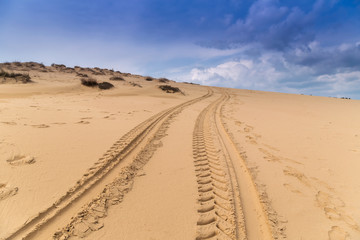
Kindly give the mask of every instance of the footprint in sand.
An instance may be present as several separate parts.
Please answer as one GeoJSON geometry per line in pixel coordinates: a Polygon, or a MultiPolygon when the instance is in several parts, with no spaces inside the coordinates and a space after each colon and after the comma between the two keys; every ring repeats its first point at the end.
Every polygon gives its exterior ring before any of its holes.
{"type": "Polygon", "coordinates": [[[9,164],[15,166],[31,164],[35,163],[35,158],[30,156],[20,155],[15,155],[10,158],[6,160],[9,164]]]}
{"type": "Polygon", "coordinates": [[[112,120],[116,120],[117,119],[113,116],[117,114],[111,114],[106,116],[105,115],[104,119],[112,120]]]}
{"type": "Polygon", "coordinates": [[[343,200],[336,196],[322,191],[318,191],[316,195],[316,201],[319,207],[323,209],[326,216],[328,218],[331,220],[343,221],[344,222],[351,228],[355,230],[360,231],[360,227],[358,226],[357,222],[353,220],[350,216],[347,215],[343,209],[345,206],[345,204],[343,200]]]}
{"type": "Polygon", "coordinates": [[[39,128],[48,128],[51,126],[44,124],[38,124],[36,125],[31,125],[32,127],[39,128]]]}
{"type": "Polygon", "coordinates": [[[76,123],[78,124],[91,124],[89,123],[91,122],[82,120],[78,122],[76,123]]]}
{"type": "Polygon", "coordinates": [[[13,126],[18,124],[15,122],[0,122],[7,125],[12,125],[13,126]]]}
{"type": "Polygon", "coordinates": [[[58,125],[65,125],[67,123],[63,122],[55,122],[51,124],[58,125]]]}
{"type": "Polygon", "coordinates": [[[340,228],[341,227],[336,226],[332,226],[331,230],[328,232],[329,240],[345,240],[349,239],[349,234],[340,228]]]}
{"type": "Polygon", "coordinates": [[[244,132],[251,132],[254,128],[252,126],[248,125],[247,124],[244,128],[244,132]]]}
{"type": "Polygon", "coordinates": [[[263,158],[269,162],[281,162],[281,161],[280,157],[276,156],[272,154],[268,151],[262,148],[259,148],[257,149],[265,155],[263,158]]]}
{"type": "Polygon", "coordinates": [[[10,143],[0,140],[0,161],[5,161],[9,164],[15,166],[32,164],[36,162],[34,157],[32,156],[22,154],[21,150],[14,144],[10,143]]]}
{"type": "Polygon", "coordinates": [[[298,194],[302,194],[302,192],[294,186],[290,184],[286,183],[284,183],[283,186],[288,190],[294,193],[298,194]]]}
{"type": "Polygon", "coordinates": [[[310,180],[301,172],[294,168],[287,166],[286,167],[283,171],[284,175],[285,175],[297,178],[300,182],[304,184],[305,186],[310,187],[312,186],[310,180]]]}
{"type": "Polygon", "coordinates": [[[18,191],[18,188],[16,187],[10,187],[5,185],[7,184],[0,183],[0,201],[12,196],[16,195],[18,191]]]}

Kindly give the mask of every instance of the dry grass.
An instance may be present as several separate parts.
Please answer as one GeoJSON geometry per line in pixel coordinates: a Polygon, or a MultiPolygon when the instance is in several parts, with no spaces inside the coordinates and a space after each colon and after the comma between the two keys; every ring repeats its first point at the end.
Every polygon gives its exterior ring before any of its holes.
{"type": "Polygon", "coordinates": [[[114,76],[109,78],[111,79],[109,80],[118,81],[125,81],[123,77],[119,76],[114,76]]]}
{"type": "Polygon", "coordinates": [[[179,92],[183,94],[185,94],[177,87],[173,87],[169,85],[160,85],[159,88],[167,93],[175,93],[179,92]]]}
{"type": "Polygon", "coordinates": [[[13,73],[9,73],[2,70],[0,72],[0,77],[7,78],[11,78],[15,80],[17,82],[27,83],[32,82],[30,77],[29,74],[13,73]]]}
{"type": "Polygon", "coordinates": [[[94,78],[89,77],[87,78],[81,78],[80,81],[81,79],[81,84],[88,87],[93,87],[98,86],[98,83],[96,79],[94,78]]]}
{"type": "Polygon", "coordinates": [[[114,85],[108,82],[101,82],[103,83],[99,83],[98,86],[100,89],[105,90],[110,89],[114,87],[114,85]]]}
{"type": "Polygon", "coordinates": [[[166,83],[170,81],[169,79],[165,78],[161,78],[160,77],[159,82],[164,83],[166,83]]]}

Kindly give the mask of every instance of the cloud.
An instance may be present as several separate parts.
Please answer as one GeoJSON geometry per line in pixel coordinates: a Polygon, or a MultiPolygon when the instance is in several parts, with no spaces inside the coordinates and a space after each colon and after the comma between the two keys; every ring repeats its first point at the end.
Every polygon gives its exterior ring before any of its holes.
{"type": "Polygon", "coordinates": [[[328,93],[333,95],[336,94],[336,96],[340,96],[342,92],[343,95],[348,93],[352,94],[356,94],[360,89],[360,71],[354,71],[352,72],[338,73],[330,75],[327,74],[318,76],[315,80],[315,82],[317,82],[321,83],[324,92],[328,93]]]}
{"type": "Polygon", "coordinates": [[[360,70],[360,46],[359,42],[351,44],[342,44],[338,46],[332,47],[321,47],[318,42],[313,42],[306,48],[298,48],[293,51],[285,53],[286,59],[294,64],[311,67],[316,75],[325,74],[333,74],[342,71],[355,71],[360,70]]]}
{"type": "Polygon", "coordinates": [[[206,48],[227,49],[241,49],[236,56],[230,56],[221,63],[208,67],[204,66],[192,69],[190,73],[192,80],[200,83],[221,86],[300,93],[309,93],[321,95],[327,95],[335,93],[360,97],[353,89],[360,90],[358,83],[360,67],[360,31],[354,26],[360,23],[359,15],[359,3],[352,3],[358,6],[348,5],[335,0],[331,1],[318,0],[314,2],[304,4],[290,3],[284,4],[284,1],[270,0],[256,0],[249,8],[245,15],[237,18],[227,29],[222,38],[199,42],[200,45],[206,48]],[[251,63],[250,65],[243,62],[251,63]]]}
{"type": "Polygon", "coordinates": [[[359,98],[358,93],[360,90],[360,70],[342,71],[331,73],[320,73],[317,68],[309,65],[300,65],[294,63],[280,53],[272,53],[267,53],[256,59],[246,58],[224,62],[213,67],[203,68],[193,68],[190,72],[190,77],[193,82],[208,85],[222,86],[236,88],[270,91],[278,91],[282,92],[312,94],[323,96],[334,96],[339,97],[343,96],[355,98],[359,98]]]}
{"type": "Polygon", "coordinates": [[[263,56],[258,62],[250,59],[243,59],[236,61],[229,61],[210,68],[193,68],[191,71],[191,81],[207,85],[223,86],[227,87],[238,88],[272,90],[277,88],[279,84],[278,83],[287,76],[286,72],[280,71],[271,63],[271,59],[270,56],[263,56]]]}
{"type": "Polygon", "coordinates": [[[256,42],[266,49],[284,50],[290,47],[307,44],[314,40],[315,35],[310,28],[316,18],[315,10],[306,13],[298,7],[293,7],[281,6],[278,0],[258,0],[251,5],[245,18],[239,18],[232,24],[228,27],[225,33],[224,38],[220,39],[200,42],[202,45],[207,47],[222,48],[220,49],[237,47],[256,42]]]}

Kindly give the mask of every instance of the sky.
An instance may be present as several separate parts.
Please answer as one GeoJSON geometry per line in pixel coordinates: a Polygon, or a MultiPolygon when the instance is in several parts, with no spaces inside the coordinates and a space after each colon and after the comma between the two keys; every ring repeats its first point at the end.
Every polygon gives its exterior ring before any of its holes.
{"type": "Polygon", "coordinates": [[[349,97],[360,100],[360,0],[304,0],[300,1],[286,0],[126,0],[89,0],[85,1],[63,0],[0,0],[0,62],[13,61],[35,61],[49,65],[53,63],[64,64],[68,66],[100,67],[138,74],[215,86],[336,97],[349,97]]]}

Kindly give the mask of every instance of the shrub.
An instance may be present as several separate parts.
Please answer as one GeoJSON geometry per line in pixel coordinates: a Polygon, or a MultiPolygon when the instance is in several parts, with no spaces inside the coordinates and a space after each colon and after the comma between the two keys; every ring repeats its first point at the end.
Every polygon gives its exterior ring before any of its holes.
{"type": "Polygon", "coordinates": [[[111,79],[109,80],[118,81],[124,81],[124,78],[120,76],[114,76],[109,78],[111,79]]]}
{"type": "Polygon", "coordinates": [[[166,78],[161,78],[160,77],[159,82],[164,83],[166,83],[170,81],[166,78]]]}
{"type": "Polygon", "coordinates": [[[8,78],[12,78],[16,80],[16,82],[19,81],[25,83],[31,82],[31,78],[30,78],[29,74],[13,73],[9,73],[2,70],[0,72],[0,77],[8,78]]]}
{"type": "Polygon", "coordinates": [[[149,81],[153,81],[153,78],[149,76],[148,76],[144,78],[146,79],[144,80],[149,81]]]}
{"type": "Polygon", "coordinates": [[[139,84],[132,82],[130,82],[131,85],[135,87],[139,87],[141,88],[143,87],[139,84]]]}
{"type": "Polygon", "coordinates": [[[108,82],[101,82],[103,83],[99,83],[98,86],[99,88],[104,90],[109,89],[114,87],[114,85],[108,82]]]}
{"type": "Polygon", "coordinates": [[[98,83],[96,79],[92,78],[81,78],[81,84],[85,86],[92,87],[98,86],[98,83]]]}
{"type": "Polygon", "coordinates": [[[52,67],[59,68],[66,68],[66,65],[62,64],[56,64],[55,63],[51,64],[52,67]]]}
{"type": "Polygon", "coordinates": [[[102,71],[98,72],[94,71],[93,70],[93,74],[96,75],[107,75],[102,71]]]}
{"type": "Polygon", "coordinates": [[[160,85],[159,88],[167,93],[174,93],[178,92],[182,93],[182,92],[179,88],[170,86],[171,85],[160,85]]]}
{"type": "Polygon", "coordinates": [[[86,78],[89,76],[87,74],[79,73],[75,74],[80,77],[86,78]]]}

